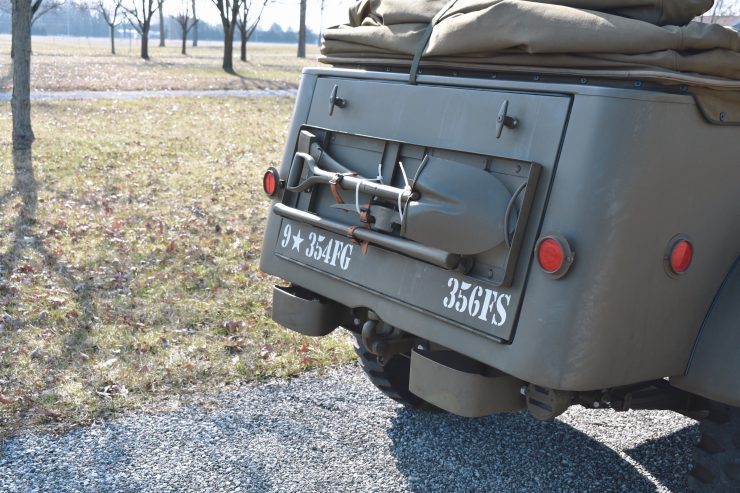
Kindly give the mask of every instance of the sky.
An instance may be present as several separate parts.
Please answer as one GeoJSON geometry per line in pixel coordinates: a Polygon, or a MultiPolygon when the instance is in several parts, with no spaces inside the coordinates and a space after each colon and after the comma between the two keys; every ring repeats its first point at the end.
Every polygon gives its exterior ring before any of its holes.
{"type": "MultiPolygon", "coordinates": [[[[355,0],[324,0],[324,8],[323,17],[321,13],[321,0],[307,0],[307,26],[313,31],[318,32],[320,26],[326,27],[334,25],[346,23],[348,18],[347,9],[355,0]]],[[[265,9],[260,24],[260,28],[267,29],[274,23],[278,23],[284,29],[291,28],[297,31],[299,23],[299,0],[272,0],[265,9]]],[[[211,0],[196,0],[197,16],[210,24],[221,24],[217,9],[211,0]]],[[[166,15],[175,15],[181,7],[183,0],[164,0],[164,11],[166,15]]],[[[252,0],[256,5],[260,0],[252,0]]]]}

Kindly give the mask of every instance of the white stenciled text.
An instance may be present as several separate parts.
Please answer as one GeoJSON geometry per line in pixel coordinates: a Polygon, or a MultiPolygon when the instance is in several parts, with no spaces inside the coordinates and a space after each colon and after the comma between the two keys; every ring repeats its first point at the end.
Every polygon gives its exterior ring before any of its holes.
{"type": "Polygon", "coordinates": [[[298,252],[303,256],[323,263],[332,267],[338,267],[345,272],[349,267],[354,247],[354,244],[336,239],[314,231],[309,231],[307,235],[299,228],[293,228],[290,223],[286,223],[282,233],[282,238],[280,242],[280,246],[285,249],[298,252]],[[303,243],[304,241],[308,242],[304,247],[303,243]]]}
{"type": "Polygon", "coordinates": [[[511,301],[511,295],[502,293],[451,277],[447,281],[447,286],[450,290],[448,295],[443,298],[443,306],[448,309],[463,313],[488,323],[490,315],[490,324],[501,327],[507,320],[507,310],[511,301]]]}

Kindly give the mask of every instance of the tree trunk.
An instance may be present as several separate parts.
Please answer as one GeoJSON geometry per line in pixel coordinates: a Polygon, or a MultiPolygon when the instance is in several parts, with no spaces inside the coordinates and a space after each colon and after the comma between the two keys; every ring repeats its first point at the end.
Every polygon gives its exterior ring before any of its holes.
{"type": "Polygon", "coordinates": [[[193,20],[194,24],[193,31],[192,46],[197,48],[198,44],[198,27],[196,11],[196,0],[192,0],[192,8],[193,20]]]}
{"type": "Polygon", "coordinates": [[[240,29],[241,43],[240,60],[244,62],[247,62],[247,45],[246,28],[242,29],[240,29]]]}
{"type": "Polygon", "coordinates": [[[233,64],[233,48],[234,26],[230,24],[230,26],[224,28],[224,52],[222,68],[228,73],[234,73],[233,64]]]}
{"type": "Polygon", "coordinates": [[[300,0],[300,15],[299,34],[297,56],[299,58],[306,58],[306,4],[307,0],[300,0]]]}
{"type": "Polygon", "coordinates": [[[149,59],[148,46],[148,39],[150,27],[149,23],[145,23],[142,28],[141,43],[141,58],[147,60],[149,59]]]}
{"type": "Polygon", "coordinates": [[[31,124],[30,83],[31,27],[31,0],[13,0],[12,21],[13,77],[13,88],[11,104],[13,124],[12,141],[14,150],[30,150],[34,139],[34,135],[31,124]]]}
{"type": "Polygon", "coordinates": [[[110,32],[111,50],[111,54],[113,55],[117,54],[115,52],[115,27],[114,25],[110,25],[110,32]]]}
{"type": "Polygon", "coordinates": [[[182,31],[182,42],[181,53],[182,55],[186,55],[187,36],[187,32],[185,28],[182,31]]]}
{"type": "Polygon", "coordinates": [[[21,196],[21,206],[19,211],[19,217],[21,224],[25,227],[29,227],[33,225],[35,218],[38,201],[37,195],[38,191],[38,183],[35,178],[33,166],[32,153],[32,148],[30,147],[22,149],[13,149],[12,153],[14,169],[14,177],[13,188],[21,196]]]}
{"type": "Polygon", "coordinates": [[[158,0],[159,14],[159,19],[160,27],[159,34],[160,34],[159,44],[160,48],[165,46],[165,24],[163,10],[162,6],[164,0],[158,0]]]}

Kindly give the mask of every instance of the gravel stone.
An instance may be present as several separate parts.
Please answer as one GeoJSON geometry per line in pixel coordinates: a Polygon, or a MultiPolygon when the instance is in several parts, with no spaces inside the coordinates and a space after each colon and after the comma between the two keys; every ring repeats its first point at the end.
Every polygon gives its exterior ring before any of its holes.
{"type": "Polygon", "coordinates": [[[7,440],[0,451],[0,492],[301,492],[567,492],[685,492],[687,487],[685,475],[690,468],[691,449],[698,436],[696,422],[668,411],[633,411],[622,413],[573,407],[553,422],[538,422],[524,412],[476,419],[411,411],[382,396],[367,380],[355,364],[317,374],[245,387],[219,396],[221,406],[212,411],[191,405],[176,412],[157,414],[138,413],[87,428],[77,429],[61,436],[29,433],[7,440]]]}

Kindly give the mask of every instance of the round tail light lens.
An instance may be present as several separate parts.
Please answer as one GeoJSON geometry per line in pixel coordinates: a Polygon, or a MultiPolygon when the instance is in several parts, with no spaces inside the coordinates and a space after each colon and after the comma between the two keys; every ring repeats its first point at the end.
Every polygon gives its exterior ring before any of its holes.
{"type": "Polygon", "coordinates": [[[555,273],[562,267],[565,260],[565,254],[562,247],[559,242],[552,238],[545,238],[540,244],[537,254],[540,265],[543,270],[548,273],[555,273]]]}
{"type": "Polygon", "coordinates": [[[687,239],[680,239],[674,243],[670,253],[670,267],[674,274],[682,274],[686,272],[690,266],[693,258],[693,246],[687,239]]]}
{"type": "Polygon", "coordinates": [[[568,271],[573,261],[574,255],[572,250],[567,240],[561,236],[556,234],[543,236],[536,245],[536,254],[539,265],[549,276],[557,279],[565,275],[568,271]]]}
{"type": "Polygon", "coordinates": [[[278,172],[275,168],[270,167],[265,173],[263,177],[263,188],[265,193],[270,197],[274,196],[277,193],[280,181],[278,172]]]}

